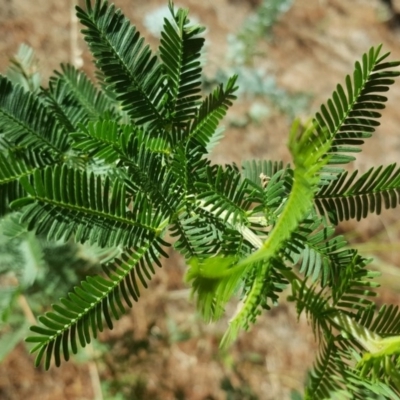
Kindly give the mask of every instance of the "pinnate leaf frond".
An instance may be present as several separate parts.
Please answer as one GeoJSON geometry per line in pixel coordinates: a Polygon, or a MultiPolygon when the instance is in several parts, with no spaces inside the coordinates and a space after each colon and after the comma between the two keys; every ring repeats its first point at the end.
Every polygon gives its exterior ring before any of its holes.
{"type": "Polygon", "coordinates": [[[46,151],[54,156],[58,156],[68,149],[68,138],[62,130],[54,117],[37,96],[24,90],[21,86],[12,83],[6,77],[0,76],[0,129],[7,140],[12,144],[30,148],[30,150],[35,150],[46,151]]]}
{"type": "Polygon", "coordinates": [[[73,233],[76,241],[95,243],[102,247],[120,245],[126,247],[139,246],[147,240],[152,241],[158,234],[158,227],[163,215],[153,209],[146,199],[145,195],[139,193],[128,205],[125,185],[116,180],[112,185],[108,177],[104,178],[69,168],[65,166],[47,167],[43,172],[35,170],[33,183],[23,177],[20,181],[29,196],[18,200],[11,206],[18,207],[23,205],[28,206],[23,210],[21,221],[28,223],[29,229],[34,229],[38,232],[46,232],[50,239],[68,239],[73,233]]]}
{"type": "Polygon", "coordinates": [[[78,131],[70,135],[74,141],[73,148],[81,151],[86,154],[89,159],[94,158],[99,159],[108,164],[112,164],[116,161],[124,157],[123,147],[132,141],[135,130],[133,126],[129,125],[122,125],[112,119],[100,119],[102,120],[92,121],[85,125],[81,124],[80,123],[78,131]]]}
{"type": "MultiPolygon", "coordinates": [[[[392,69],[399,66],[400,62],[386,62],[389,53],[380,56],[381,46],[371,48],[369,52],[364,54],[361,62],[356,62],[353,76],[346,76],[345,88],[339,84],[327,104],[321,106],[321,110],[317,113],[314,121],[317,125],[319,131],[326,130],[332,139],[331,147],[327,153],[329,159],[328,164],[332,165],[347,163],[354,160],[354,156],[347,154],[361,151],[360,147],[366,138],[370,137],[379,124],[378,119],[382,116],[377,110],[382,110],[388,98],[381,94],[387,91],[394,82],[393,78],[399,76],[400,72],[392,69]]],[[[332,166],[324,170],[333,173],[332,166]]],[[[336,174],[332,173],[334,179],[336,174]]]]}
{"type": "Polygon", "coordinates": [[[250,207],[250,201],[246,199],[248,192],[247,182],[242,179],[241,175],[237,169],[230,167],[224,168],[220,167],[213,167],[209,166],[206,170],[207,181],[196,184],[197,188],[201,194],[196,198],[201,202],[201,208],[207,209],[226,223],[234,224],[238,221],[246,219],[246,212],[250,207]]]}
{"type": "Polygon", "coordinates": [[[113,329],[113,319],[118,320],[125,311],[123,299],[128,307],[132,307],[132,300],[138,301],[140,294],[139,281],[147,288],[146,282],[155,272],[151,264],[159,259],[154,248],[151,252],[151,244],[149,244],[129,253],[126,253],[111,266],[105,269],[108,279],[98,276],[89,276],[69,294],[68,298],[60,298],[60,304],[53,304],[53,311],[47,313],[39,318],[41,325],[31,327],[31,331],[37,335],[27,337],[26,341],[37,344],[31,351],[32,353],[38,351],[35,362],[38,367],[44,357],[45,368],[49,369],[53,358],[56,366],[61,365],[61,357],[68,361],[71,353],[76,354],[78,350],[78,345],[85,347],[92,339],[97,337],[98,332],[103,332],[104,321],[109,329],[113,329]]]}
{"type": "Polygon", "coordinates": [[[394,208],[400,203],[400,168],[396,168],[396,164],[392,164],[385,167],[381,166],[369,170],[357,179],[358,170],[350,174],[346,171],[338,175],[337,180],[332,182],[328,185],[322,187],[315,197],[315,204],[320,213],[327,215],[331,222],[335,223],[352,218],[359,220],[374,212],[379,215],[383,209],[394,208]]]}
{"type": "Polygon", "coordinates": [[[195,117],[191,123],[188,129],[189,138],[197,144],[201,144],[205,148],[213,137],[219,123],[225,115],[228,109],[236,98],[234,93],[237,89],[236,82],[238,76],[233,76],[228,81],[225,86],[221,85],[217,88],[204,100],[199,108],[195,117]]]}
{"type": "Polygon", "coordinates": [[[143,46],[144,40],[136,29],[115,5],[110,5],[105,1],[96,1],[92,7],[91,0],[86,0],[86,11],[77,6],[77,15],[81,22],[86,28],[83,33],[96,62],[97,67],[102,71],[106,83],[112,86],[117,95],[117,99],[136,124],[140,125],[149,123],[156,128],[162,128],[167,125],[166,113],[162,101],[166,92],[162,67],[150,50],[149,46],[143,46]]]}
{"type": "Polygon", "coordinates": [[[340,272],[353,260],[354,251],[345,247],[349,244],[341,235],[334,235],[335,229],[329,226],[322,226],[321,220],[317,219],[310,223],[305,223],[300,227],[299,236],[301,251],[301,259],[299,263],[300,268],[299,272],[306,277],[311,277],[312,281],[319,281],[322,286],[328,285],[332,287],[338,283],[340,272]]]}
{"type": "Polygon", "coordinates": [[[0,186],[11,182],[18,181],[18,179],[24,176],[28,176],[32,174],[38,167],[29,165],[22,159],[17,159],[16,156],[11,153],[7,155],[0,151],[0,186]]]}
{"type": "Polygon", "coordinates": [[[95,86],[83,72],[78,70],[74,66],[67,64],[61,64],[61,72],[56,71],[54,76],[50,78],[49,87],[43,94],[47,106],[54,114],[66,131],[71,132],[75,131],[79,122],[84,122],[95,119],[105,114],[106,111],[111,111],[114,107],[107,97],[100,91],[95,86]]]}
{"type": "Polygon", "coordinates": [[[170,3],[170,10],[173,17],[173,22],[167,19],[164,20],[164,29],[161,35],[160,55],[168,80],[168,110],[170,123],[176,127],[183,128],[189,120],[195,116],[201,97],[201,64],[199,60],[205,39],[197,36],[205,29],[199,26],[189,26],[188,10],[179,9],[176,13],[170,3]]]}

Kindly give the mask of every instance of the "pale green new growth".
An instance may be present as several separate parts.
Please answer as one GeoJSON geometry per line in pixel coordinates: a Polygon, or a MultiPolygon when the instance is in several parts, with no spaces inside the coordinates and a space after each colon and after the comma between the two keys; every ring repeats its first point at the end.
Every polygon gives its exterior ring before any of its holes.
{"type": "Polygon", "coordinates": [[[290,298],[299,313],[305,312],[321,348],[312,371],[308,376],[305,399],[400,399],[400,312],[397,307],[384,305],[378,312],[374,303],[376,274],[367,268],[369,261],[350,248],[344,238],[335,234],[335,226],[340,220],[367,217],[368,213],[399,205],[400,171],[395,165],[373,167],[358,179],[344,170],[343,164],[351,162],[365,140],[373,134],[387,98],[382,95],[394,82],[400,63],[387,61],[388,54],[381,55],[381,46],[371,48],[355,66],[354,75],[346,77],[344,86],[338,85],[332,96],[311,121],[303,126],[296,120],[289,135],[288,146],[292,156],[292,165],[269,161],[245,161],[242,167],[212,164],[207,155],[222,136],[218,125],[235,98],[236,75],[203,99],[201,77],[202,27],[189,25],[188,11],[170,7],[171,18],[165,21],[157,57],[122,12],[103,0],[87,1],[85,9],[77,8],[77,15],[84,27],[83,33],[96,62],[98,85],[72,66],[66,64],[51,78],[47,89],[38,87],[37,78],[26,73],[33,56],[29,48],[22,49],[8,77],[0,76],[0,216],[11,214],[2,224],[12,221],[14,232],[17,215],[21,225],[52,240],[72,239],[109,249],[119,256],[104,266],[104,275],[87,278],[48,312],[39,318],[40,324],[31,328],[33,335],[27,338],[37,352],[36,364],[44,363],[47,370],[53,361],[58,366],[94,338],[137,301],[158,267],[167,246],[172,246],[184,256],[189,266],[185,278],[191,286],[199,310],[207,322],[217,320],[223,315],[227,303],[237,294],[239,304],[221,344],[226,347],[236,339],[241,329],[248,329],[262,312],[279,303],[284,288],[292,289],[290,298]]]}

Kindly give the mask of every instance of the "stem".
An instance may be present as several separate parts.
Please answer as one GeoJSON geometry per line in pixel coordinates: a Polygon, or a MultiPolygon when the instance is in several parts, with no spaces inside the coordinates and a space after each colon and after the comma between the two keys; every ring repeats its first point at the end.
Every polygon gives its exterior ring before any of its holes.
{"type": "MultiPolygon", "coordinates": [[[[222,220],[226,221],[240,233],[248,242],[252,244],[255,249],[260,249],[263,245],[263,241],[250,229],[246,226],[237,222],[233,222],[233,216],[226,217],[228,213],[227,211],[223,211],[217,216],[222,220]]],[[[199,200],[200,208],[209,212],[215,215],[215,209],[213,212],[213,206],[212,204],[205,206],[205,201],[199,200]]]]}

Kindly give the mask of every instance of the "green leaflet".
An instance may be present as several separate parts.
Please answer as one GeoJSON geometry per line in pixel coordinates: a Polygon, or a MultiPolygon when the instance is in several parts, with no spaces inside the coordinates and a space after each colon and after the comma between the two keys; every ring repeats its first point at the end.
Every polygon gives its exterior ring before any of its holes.
{"type": "Polygon", "coordinates": [[[41,76],[38,70],[38,60],[32,48],[23,43],[20,46],[17,53],[10,60],[10,65],[7,71],[6,75],[13,83],[17,83],[23,87],[26,91],[35,92],[39,91],[41,82],[41,76]]]}
{"type": "Polygon", "coordinates": [[[197,259],[191,259],[190,264],[190,268],[185,276],[186,281],[191,283],[192,287],[192,293],[198,295],[197,304],[200,312],[205,320],[209,322],[218,319],[223,315],[225,303],[231,298],[233,292],[236,288],[238,282],[242,276],[244,270],[236,268],[234,271],[231,267],[237,262],[237,257],[228,257],[226,258],[216,257],[208,260],[206,264],[197,259]]]}

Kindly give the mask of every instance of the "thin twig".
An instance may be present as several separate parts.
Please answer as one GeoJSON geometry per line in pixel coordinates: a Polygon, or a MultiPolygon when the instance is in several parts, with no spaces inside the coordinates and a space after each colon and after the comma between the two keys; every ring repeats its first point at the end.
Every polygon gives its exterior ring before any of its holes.
{"type": "Polygon", "coordinates": [[[18,298],[18,302],[26,318],[31,324],[35,325],[37,324],[36,319],[31,309],[25,296],[21,294],[18,298]]]}
{"type": "Polygon", "coordinates": [[[78,41],[79,39],[78,33],[79,35],[78,19],[75,13],[75,8],[77,4],[77,0],[71,0],[71,17],[70,40],[70,52],[71,52],[70,56],[71,64],[77,68],[81,68],[83,66],[82,51],[79,47],[78,41]]]}
{"type": "Polygon", "coordinates": [[[104,400],[102,391],[100,378],[98,369],[96,361],[93,360],[94,356],[94,352],[93,347],[90,343],[86,349],[86,351],[92,360],[87,363],[88,368],[92,387],[93,388],[94,396],[94,400],[104,400]]]}

